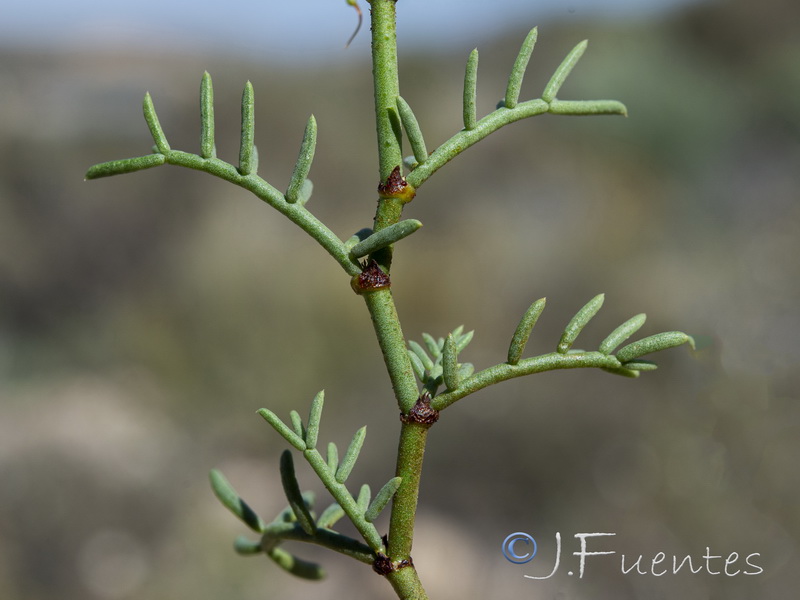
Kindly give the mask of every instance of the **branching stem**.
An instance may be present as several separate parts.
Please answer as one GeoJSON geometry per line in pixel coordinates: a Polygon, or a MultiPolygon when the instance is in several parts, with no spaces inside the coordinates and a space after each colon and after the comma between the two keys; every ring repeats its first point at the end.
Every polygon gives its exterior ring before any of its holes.
{"type": "Polygon", "coordinates": [[[367,564],[371,564],[374,559],[374,553],[367,545],[355,539],[327,529],[318,529],[314,535],[308,535],[297,523],[272,523],[266,527],[265,539],[288,540],[311,543],[325,547],[353,558],[367,564]]]}
{"type": "Polygon", "coordinates": [[[583,352],[565,353],[554,352],[548,354],[521,360],[515,365],[505,363],[496,365],[478,372],[463,381],[457,390],[445,392],[436,396],[431,403],[431,407],[437,410],[443,410],[458,400],[491,385],[517,377],[552,370],[578,368],[606,368],[613,369],[620,368],[621,363],[614,355],[607,355],[600,352],[583,352]]]}
{"type": "Polygon", "coordinates": [[[415,168],[406,178],[409,184],[418,188],[436,171],[465,150],[505,125],[524,119],[546,113],[580,116],[593,115],[626,115],[626,108],[621,102],[610,100],[586,101],[568,101],[554,100],[549,103],[541,99],[535,99],[516,104],[514,108],[501,107],[481,119],[470,129],[463,129],[442,144],[428,156],[426,161],[415,168]]]}
{"type": "Polygon", "coordinates": [[[372,53],[376,122],[378,139],[380,181],[384,181],[391,173],[395,167],[402,164],[401,135],[398,121],[393,119],[391,115],[396,115],[397,99],[399,95],[399,81],[397,65],[396,28],[396,0],[371,0],[372,53]]]}
{"type": "MultiPolygon", "coordinates": [[[[471,53],[466,69],[463,102],[464,127],[429,155],[420,126],[409,104],[400,97],[396,40],[396,0],[368,0],[371,6],[372,55],[378,154],[378,205],[372,230],[363,229],[345,243],[304,207],[314,189],[308,177],[315,151],[317,124],[313,115],[308,120],[300,152],[285,195],[257,174],[259,156],[255,145],[254,88],[248,81],[242,99],[242,132],[238,167],[215,157],[213,92],[210,75],[205,74],[201,86],[201,130],[199,155],[170,148],[148,93],[143,102],[144,115],[156,146],[152,154],[94,165],[86,174],[87,180],[170,164],[203,171],[246,189],[290,219],[322,246],[352,278],[353,290],[364,297],[402,418],[395,473],[370,504],[370,488],[365,483],[356,499],[345,485],[364,439],[364,429],[359,430],[340,462],[335,444],[329,444],[325,459],[317,447],[323,392],[315,397],[306,428],[297,412],[292,410],[290,426],[266,408],[258,412],[293,446],[300,451],[336,501],[316,521],[310,508],[314,498],[301,492],[288,449],[281,460],[282,483],[290,505],[268,525],[247,506],[220,473],[211,472],[212,488],[225,506],[262,538],[237,542],[237,551],[243,554],[265,553],[289,573],[315,580],[325,575],[320,566],[298,559],[277,546],[284,539],[320,544],[369,564],[387,578],[401,600],[428,600],[410,556],[428,430],[445,407],[490,385],[517,377],[550,370],[594,367],[632,378],[656,366],[641,356],[694,341],[687,334],[672,331],[658,334],[624,345],[615,356],[610,354],[644,324],[644,315],[637,315],[613,331],[601,344],[598,353],[570,349],[574,341],[602,304],[602,294],[593,299],[570,321],[555,352],[521,360],[530,332],[544,307],[544,298],[533,304],[520,323],[509,347],[508,361],[475,373],[472,363],[459,363],[458,357],[473,335],[460,327],[439,341],[423,334],[428,353],[417,343],[406,343],[391,290],[390,275],[394,244],[417,230],[422,224],[414,219],[401,220],[404,206],[430,176],[460,153],[508,123],[546,113],[565,115],[626,114],[625,106],[613,100],[578,101],[557,99],[558,91],[586,48],[585,41],[577,45],[558,68],[539,99],[519,102],[521,84],[537,35],[535,28],[528,34],[512,70],[504,98],[497,109],[479,120],[476,115],[477,49],[471,53]],[[346,514],[367,544],[335,532],[331,526],[346,514]],[[417,162],[407,177],[403,176],[402,139],[404,128],[417,162]],[[373,522],[392,498],[388,541],[381,537],[373,522]],[[420,397],[415,371],[426,392],[420,397]],[[446,391],[434,396],[442,384],[446,391]]],[[[360,14],[356,0],[347,0],[360,14]]]]}
{"type": "MultiPolygon", "coordinates": [[[[396,167],[402,168],[401,132],[397,109],[399,93],[396,40],[396,16],[394,0],[371,0],[372,50],[380,181],[384,182],[396,167]]],[[[418,424],[402,423],[396,472],[403,480],[393,500],[389,535],[388,554],[393,564],[409,559],[413,539],[414,523],[427,430],[418,424]]],[[[402,412],[407,413],[416,402],[418,391],[390,288],[364,295],[392,383],[396,399],[402,412]]],[[[387,577],[400,598],[411,600],[428,600],[414,566],[407,566],[390,572],[387,577]]],[[[375,232],[397,223],[402,216],[402,203],[395,198],[380,198],[374,226],[375,232]]],[[[388,270],[391,264],[391,247],[386,247],[374,256],[381,266],[388,270]]]]}
{"type": "Polygon", "coordinates": [[[198,155],[171,149],[166,155],[166,163],[203,171],[235,184],[249,191],[284,215],[306,232],[322,246],[340,265],[350,275],[358,274],[360,269],[356,261],[351,258],[343,243],[335,234],[300,203],[290,203],[286,201],[284,194],[271,185],[261,177],[255,174],[243,175],[232,165],[216,158],[204,159],[198,155]]]}

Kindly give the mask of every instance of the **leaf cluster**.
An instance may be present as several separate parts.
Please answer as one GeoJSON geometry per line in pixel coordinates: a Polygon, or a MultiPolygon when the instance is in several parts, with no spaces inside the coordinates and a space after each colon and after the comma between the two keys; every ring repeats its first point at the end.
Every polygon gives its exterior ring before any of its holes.
{"type": "Polygon", "coordinates": [[[458,355],[472,340],[475,331],[463,332],[464,326],[460,326],[444,338],[435,339],[427,333],[422,334],[424,347],[415,341],[408,341],[409,349],[408,354],[416,377],[423,385],[425,390],[431,397],[435,396],[439,387],[444,384],[447,390],[454,390],[458,388],[462,380],[470,376],[474,371],[474,366],[470,363],[459,364],[457,360],[458,355]]]}
{"type": "Polygon", "coordinates": [[[572,348],[578,336],[602,307],[604,300],[604,293],[593,298],[572,317],[563,330],[555,351],[530,358],[522,358],[533,329],[547,304],[544,297],[533,303],[520,320],[510,342],[506,361],[475,373],[472,363],[459,364],[456,357],[472,339],[472,331],[462,335],[463,328],[459,327],[445,338],[434,339],[430,334],[423,333],[424,346],[414,341],[408,343],[411,362],[417,377],[432,398],[431,408],[440,410],[476,391],[511,378],[558,369],[579,368],[598,368],[611,373],[628,377],[638,377],[641,372],[655,370],[658,365],[642,356],[688,343],[694,349],[694,339],[685,333],[676,331],[664,332],[646,337],[617,349],[643,326],[647,315],[639,313],[616,328],[601,342],[597,351],[588,351],[572,348]],[[437,396],[437,390],[443,383],[446,389],[437,396]]]}
{"type": "Polygon", "coordinates": [[[403,161],[411,171],[406,180],[417,189],[436,171],[465,150],[505,125],[526,118],[548,113],[552,114],[577,116],[592,115],[628,115],[624,104],[614,100],[560,100],[557,95],[565,81],[584,53],[589,43],[585,40],[581,42],[565,57],[543,89],[540,98],[521,102],[519,100],[523,79],[538,37],[538,28],[533,28],[526,37],[513,64],[503,98],[499,101],[495,110],[478,120],[476,106],[479,53],[476,48],[470,53],[465,70],[462,110],[464,128],[429,154],[419,125],[410,106],[401,96],[397,100],[397,113],[406,133],[414,154],[403,161]]]}
{"type": "Polygon", "coordinates": [[[256,542],[239,537],[234,545],[238,553],[247,554],[265,553],[284,569],[303,578],[318,579],[324,576],[324,571],[317,565],[298,558],[279,547],[283,541],[292,540],[307,542],[325,546],[369,564],[386,552],[384,542],[373,523],[392,499],[403,479],[395,476],[384,484],[373,498],[369,484],[361,485],[358,494],[354,496],[347,488],[346,483],[358,459],[366,434],[365,426],[357,431],[341,459],[335,442],[328,443],[325,458],[317,449],[320,422],[324,400],[324,391],[320,391],[312,402],[308,419],[305,424],[297,411],[290,411],[290,426],[268,409],[261,409],[257,412],[287,441],[301,453],[333,497],[335,501],[317,517],[313,510],[315,495],[311,492],[301,492],[295,470],[292,452],[286,449],[281,456],[280,463],[281,482],[289,504],[267,525],[235,491],[231,485],[218,470],[212,470],[210,477],[212,488],[222,504],[262,538],[256,542]],[[346,515],[362,536],[364,543],[333,530],[334,525],[346,515]]]}

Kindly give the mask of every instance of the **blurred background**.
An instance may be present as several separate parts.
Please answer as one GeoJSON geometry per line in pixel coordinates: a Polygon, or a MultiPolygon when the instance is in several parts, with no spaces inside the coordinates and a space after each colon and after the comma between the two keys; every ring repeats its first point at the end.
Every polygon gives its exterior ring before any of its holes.
{"type": "MultiPolygon", "coordinates": [[[[576,42],[589,37],[590,48],[560,93],[561,98],[624,100],[631,116],[582,119],[546,115],[504,128],[448,165],[426,184],[404,214],[426,225],[396,252],[393,287],[406,336],[442,335],[462,323],[477,334],[462,358],[482,368],[502,361],[518,319],[533,300],[546,295],[549,303],[529,344],[529,353],[550,352],[571,315],[596,293],[606,292],[606,304],[578,342],[593,349],[612,328],[640,311],[650,315],[641,335],[680,328],[705,340],[703,351],[671,350],[657,357],[661,369],[632,381],[597,371],[555,372],[508,382],[465,399],[446,412],[431,433],[424,472],[414,559],[432,598],[651,599],[787,599],[798,586],[800,453],[798,266],[800,251],[800,7],[789,0],[459,2],[398,2],[401,84],[432,149],[460,128],[463,67],[472,47],[480,47],[479,117],[494,108],[523,37],[534,24],[541,28],[521,96],[538,97],[551,72],[576,42]],[[701,573],[622,574],[619,555],[646,568],[657,553],[694,559],[701,573]],[[513,531],[529,532],[539,543],[539,556],[523,567],[503,559],[500,542],[513,531]],[[570,576],[579,532],[616,532],[588,547],[618,554],[588,558],[585,577],[570,576]],[[739,555],[728,571],[747,569],[746,555],[764,570],[760,575],[709,575],[702,555],[728,556],[739,555]],[[532,581],[552,571],[556,531],[563,537],[562,568],[551,579],[532,581]]],[[[206,175],[167,167],[87,183],[82,176],[93,163],[148,153],[152,143],[141,114],[141,96],[149,89],[172,147],[198,151],[198,87],[204,69],[215,79],[218,155],[237,161],[240,93],[247,78],[255,87],[260,174],[281,189],[288,181],[309,113],[320,123],[310,209],[343,239],[372,222],[377,181],[367,26],[344,51],[357,17],[344,1],[315,0],[300,7],[290,2],[138,2],[134,4],[32,2],[3,6],[0,30],[0,595],[5,600],[390,598],[392,590],[366,566],[332,553],[300,545],[296,554],[322,562],[330,572],[327,583],[296,581],[265,558],[236,557],[230,543],[246,529],[219,505],[207,485],[208,470],[218,466],[262,517],[270,519],[284,507],[277,462],[285,443],[254,413],[259,407],[304,413],[319,388],[327,391],[320,439],[346,445],[358,426],[369,425],[365,448],[350,481],[379,487],[393,474],[398,417],[366,311],[333,260],[288,221],[247,193],[206,175]]],[[[308,469],[300,468],[301,485],[316,491],[323,509],[330,499],[308,469]]]]}

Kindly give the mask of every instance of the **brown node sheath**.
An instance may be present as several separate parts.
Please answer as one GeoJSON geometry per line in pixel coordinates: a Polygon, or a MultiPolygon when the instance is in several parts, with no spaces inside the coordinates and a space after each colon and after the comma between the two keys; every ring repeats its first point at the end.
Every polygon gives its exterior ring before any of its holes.
{"type": "Polygon", "coordinates": [[[376,557],[373,563],[372,567],[374,571],[380,575],[386,576],[394,570],[391,559],[385,554],[379,553],[376,557]]]}
{"type": "Polygon", "coordinates": [[[395,564],[386,554],[378,553],[372,565],[373,570],[380,575],[385,576],[400,569],[413,566],[413,562],[410,556],[407,560],[405,559],[400,561],[395,564]]]}
{"type": "Polygon", "coordinates": [[[354,276],[351,280],[351,285],[355,293],[360,295],[365,293],[382,289],[389,288],[391,284],[389,275],[382,270],[376,261],[372,258],[366,265],[362,267],[362,272],[354,276]]]}
{"type": "Polygon", "coordinates": [[[381,182],[378,187],[379,196],[384,199],[398,199],[404,203],[410,202],[414,198],[416,191],[414,187],[409,184],[401,174],[400,166],[396,166],[388,177],[385,182],[381,182]]]}
{"type": "Polygon", "coordinates": [[[430,407],[431,397],[429,392],[425,391],[418,399],[408,414],[400,414],[401,422],[408,424],[413,423],[424,425],[429,427],[438,421],[439,417],[439,411],[430,407]]]}

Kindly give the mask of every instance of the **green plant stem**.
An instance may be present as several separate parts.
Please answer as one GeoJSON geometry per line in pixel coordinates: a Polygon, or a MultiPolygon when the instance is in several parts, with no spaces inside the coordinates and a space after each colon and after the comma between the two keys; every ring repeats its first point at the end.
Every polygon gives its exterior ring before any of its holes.
{"type": "MultiPolygon", "coordinates": [[[[166,163],[203,171],[235,184],[249,191],[287,217],[320,244],[340,265],[350,275],[358,274],[360,270],[357,262],[351,258],[342,241],[307,209],[299,203],[289,203],[281,192],[256,174],[241,175],[234,166],[216,158],[203,159],[200,156],[177,150],[169,150],[165,156],[166,163]]],[[[98,169],[104,165],[98,165],[98,169]]]]}
{"type": "MultiPolygon", "coordinates": [[[[395,167],[402,166],[402,150],[400,125],[396,109],[399,93],[396,40],[396,0],[371,0],[372,53],[380,182],[385,181],[395,167]]],[[[388,556],[393,562],[408,559],[412,545],[415,515],[427,432],[421,425],[403,423],[401,429],[396,472],[403,480],[393,499],[389,533],[388,556]]],[[[406,414],[416,402],[418,391],[390,288],[364,295],[399,407],[406,414]]],[[[410,600],[428,600],[414,566],[408,566],[389,573],[387,577],[399,598],[410,600]]],[[[374,226],[375,232],[399,222],[402,215],[402,203],[397,199],[381,198],[378,204],[374,226]]],[[[387,272],[391,266],[392,246],[379,250],[374,257],[387,272]]]]}
{"type": "Polygon", "coordinates": [[[376,551],[382,547],[382,541],[374,525],[365,521],[363,517],[363,510],[360,510],[344,484],[336,480],[335,476],[328,468],[327,463],[317,450],[305,450],[304,456],[317,475],[348,516],[353,524],[370,547],[376,551]]]}
{"type": "MultiPolygon", "coordinates": [[[[372,57],[376,123],[379,163],[379,181],[384,183],[396,166],[402,168],[402,132],[397,106],[399,95],[399,81],[397,63],[396,28],[396,0],[371,0],[372,57]]],[[[380,198],[372,229],[377,232],[398,222],[402,215],[402,202],[396,198],[380,198]]],[[[372,256],[384,270],[388,271],[391,265],[392,247],[390,246],[377,252],[372,256]]]]}
{"type": "Polygon", "coordinates": [[[517,377],[551,370],[577,368],[604,368],[617,369],[621,367],[620,361],[614,356],[604,354],[600,352],[585,352],[565,353],[554,352],[547,354],[522,360],[516,365],[505,363],[496,365],[478,372],[463,381],[457,390],[446,392],[436,396],[431,402],[431,407],[437,410],[442,410],[457,401],[477,391],[494,384],[517,377]]]}
{"type": "Polygon", "coordinates": [[[418,390],[409,358],[405,346],[405,342],[393,298],[389,289],[385,289],[365,294],[364,298],[371,316],[374,328],[383,356],[397,402],[401,412],[406,413],[412,408],[418,397],[418,390]]]}
{"type": "Polygon", "coordinates": [[[351,557],[367,564],[372,564],[374,560],[374,553],[368,546],[359,541],[328,529],[319,529],[311,536],[295,523],[271,523],[266,528],[264,539],[268,541],[273,540],[290,540],[310,543],[322,546],[351,557]]]}
{"type": "Polygon", "coordinates": [[[379,162],[379,172],[381,181],[385,180],[395,167],[402,164],[401,134],[398,121],[391,116],[397,116],[397,100],[399,96],[399,81],[397,65],[396,20],[395,0],[371,0],[372,54],[376,123],[378,138],[379,162]]]}
{"type": "MultiPolygon", "coordinates": [[[[375,90],[375,124],[378,135],[378,178],[384,183],[395,167],[403,165],[402,132],[400,122],[400,116],[397,112],[397,100],[400,96],[400,82],[397,70],[397,34],[395,4],[394,0],[372,0],[370,14],[372,22],[372,77],[375,90]]],[[[398,222],[403,213],[403,203],[396,198],[380,198],[372,229],[377,232],[398,222]]],[[[384,270],[388,271],[392,263],[392,246],[377,252],[372,256],[384,270]]]]}
{"type": "Polygon", "coordinates": [[[402,483],[393,501],[390,524],[389,553],[393,560],[409,559],[413,542],[414,523],[427,435],[429,427],[416,423],[402,423],[398,452],[396,476],[403,477],[402,483]]]}
{"type": "Polygon", "coordinates": [[[461,130],[431,153],[426,161],[415,168],[406,178],[408,183],[418,188],[436,171],[469,147],[506,125],[516,121],[546,113],[580,116],[608,114],[609,115],[626,115],[626,108],[622,103],[611,100],[587,101],[568,101],[554,100],[549,103],[540,98],[519,103],[512,109],[504,107],[499,108],[478,121],[473,128],[461,130]]]}
{"type": "Polygon", "coordinates": [[[398,597],[404,600],[428,600],[428,597],[423,587],[416,570],[413,566],[402,568],[391,573],[386,576],[398,597]]]}

